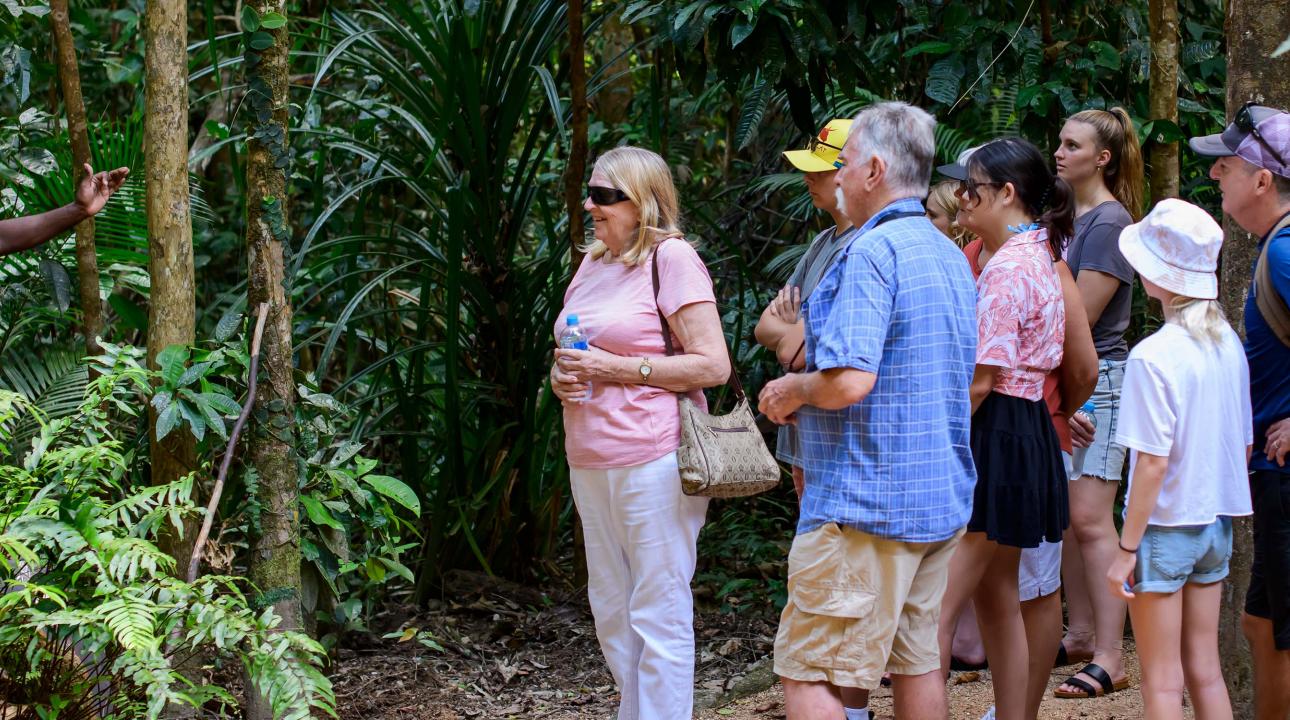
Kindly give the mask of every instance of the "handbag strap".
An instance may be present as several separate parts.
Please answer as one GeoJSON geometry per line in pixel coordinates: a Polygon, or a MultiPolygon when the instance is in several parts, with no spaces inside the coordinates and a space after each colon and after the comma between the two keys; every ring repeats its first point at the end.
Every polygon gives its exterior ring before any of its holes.
{"type": "MultiPolygon", "coordinates": [[[[675,350],[672,340],[672,333],[669,325],[661,309],[658,305],[658,297],[660,290],[660,280],[657,259],[663,245],[666,241],[673,238],[666,238],[655,247],[650,261],[655,307],[658,315],[666,353],[669,357],[675,355],[675,350]]],[[[724,332],[723,335],[723,343],[728,355],[731,369],[731,373],[725,384],[732,387],[738,400],[744,400],[746,395],[739,377],[733,356],[728,345],[724,341],[724,332]]]]}

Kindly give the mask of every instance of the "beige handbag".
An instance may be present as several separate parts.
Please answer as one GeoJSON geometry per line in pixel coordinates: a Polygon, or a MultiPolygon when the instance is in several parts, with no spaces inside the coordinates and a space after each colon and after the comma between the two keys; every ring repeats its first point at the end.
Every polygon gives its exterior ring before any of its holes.
{"type": "MultiPolygon", "coordinates": [[[[681,437],[677,455],[683,493],[690,495],[726,498],[754,495],[775,487],[780,482],[780,469],[760,433],[731,356],[731,374],[726,384],[735,390],[736,406],[728,415],[713,415],[701,409],[687,396],[678,393],[681,437]]],[[[654,296],[667,356],[675,355],[671,330],[657,302],[660,285],[658,269],[656,261],[661,242],[651,259],[654,296]]]]}

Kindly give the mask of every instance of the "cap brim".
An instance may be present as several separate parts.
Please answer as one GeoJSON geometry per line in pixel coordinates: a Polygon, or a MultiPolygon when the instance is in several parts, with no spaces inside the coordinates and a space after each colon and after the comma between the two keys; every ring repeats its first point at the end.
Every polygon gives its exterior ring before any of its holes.
{"type": "Polygon", "coordinates": [[[1123,256],[1141,277],[1164,289],[1184,297],[1209,300],[1216,299],[1218,295],[1218,281],[1215,273],[1191,271],[1175,267],[1167,263],[1142,242],[1139,231],[1141,223],[1133,223],[1122,229],[1118,242],[1119,248],[1123,256]]]}
{"type": "Polygon", "coordinates": [[[805,172],[826,172],[838,169],[835,165],[820,158],[809,150],[783,151],[783,156],[796,168],[805,172]]]}
{"type": "Polygon", "coordinates": [[[1203,156],[1216,157],[1234,156],[1236,153],[1225,144],[1222,139],[1222,133],[1214,134],[1189,139],[1188,144],[1193,151],[1203,156]]]}
{"type": "Polygon", "coordinates": [[[949,178],[955,180],[963,181],[967,179],[967,168],[963,165],[955,163],[943,165],[937,167],[936,171],[949,178]]]}

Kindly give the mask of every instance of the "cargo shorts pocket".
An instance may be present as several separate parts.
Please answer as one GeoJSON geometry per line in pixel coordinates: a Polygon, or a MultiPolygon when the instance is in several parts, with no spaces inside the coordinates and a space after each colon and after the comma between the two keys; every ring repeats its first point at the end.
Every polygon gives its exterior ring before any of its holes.
{"type": "Polygon", "coordinates": [[[812,667],[849,671],[859,670],[865,663],[870,632],[877,598],[876,593],[861,588],[797,583],[791,598],[796,611],[792,620],[789,655],[800,663],[812,667]]]}

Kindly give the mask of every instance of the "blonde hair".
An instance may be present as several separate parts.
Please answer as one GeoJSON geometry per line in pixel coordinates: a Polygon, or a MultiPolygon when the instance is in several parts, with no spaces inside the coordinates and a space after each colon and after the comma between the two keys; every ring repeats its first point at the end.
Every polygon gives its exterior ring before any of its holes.
{"type": "MultiPolygon", "coordinates": [[[[636,238],[618,257],[619,261],[630,267],[644,263],[655,244],[664,239],[682,234],[678,198],[670,169],[664,159],[656,153],[640,147],[621,146],[604,153],[595,161],[594,168],[608,178],[613,187],[622,191],[639,209],[640,215],[636,238]]],[[[610,251],[602,241],[594,240],[583,249],[594,260],[598,260],[610,251]]]]}
{"type": "Polygon", "coordinates": [[[974,239],[973,234],[960,226],[955,219],[960,206],[959,198],[956,193],[958,182],[953,180],[945,180],[931,187],[929,191],[927,203],[929,207],[933,202],[937,204],[949,219],[950,237],[961,249],[974,239]]]}
{"type": "Polygon", "coordinates": [[[1186,330],[1195,340],[1219,345],[1230,326],[1219,301],[1210,299],[1199,299],[1182,296],[1175,296],[1170,304],[1175,312],[1171,321],[1186,330]]]}
{"type": "Polygon", "coordinates": [[[1103,176],[1106,186],[1119,202],[1123,205],[1135,222],[1142,217],[1144,174],[1144,164],[1139,141],[1131,117],[1123,107],[1114,107],[1110,110],[1088,109],[1074,114],[1068,120],[1087,124],[1092,127],[1100,147],[1110,151],[1111,159],[1103,169],[1103,176]]]}

